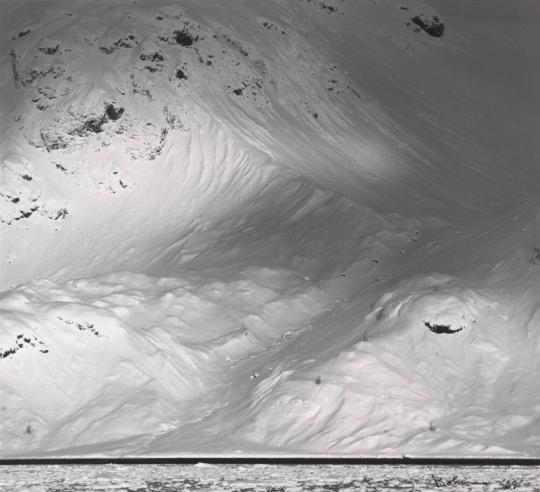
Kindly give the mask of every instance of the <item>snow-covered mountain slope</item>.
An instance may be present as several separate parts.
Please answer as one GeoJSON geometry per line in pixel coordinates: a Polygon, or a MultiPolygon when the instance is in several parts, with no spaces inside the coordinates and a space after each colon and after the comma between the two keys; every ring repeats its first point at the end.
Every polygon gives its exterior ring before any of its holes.
{"type": "Polygon", "coordinates": [[[0,443],[3,456],[47,454],[314,453],[361,454],[537,454],[540,443],[540,394],[537,388],[540,317],[540,177],[538,165],[539,8],[535,2],[520,0],[510,13],[504,0],[483,3],[364,0],[119,1],[2,0],[0,96],[0,443]]]}

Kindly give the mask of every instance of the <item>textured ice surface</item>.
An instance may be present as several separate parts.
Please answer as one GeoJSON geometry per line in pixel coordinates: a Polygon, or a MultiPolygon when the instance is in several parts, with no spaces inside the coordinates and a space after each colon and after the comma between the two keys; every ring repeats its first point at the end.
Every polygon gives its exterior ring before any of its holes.
{"type": "Polygon", "coordinates": [[[498,491],[502,490],[531,491],[540,488],[540,480],[537,468],[509,467],[445,467],[427,466],[423,467],[407,466],[293,466],[257,465],[251,466],[225,465],[207,465],[203,463],[192,466],[162,465],[98,466],[21,466],[17,467],[3,466],[0,470],[0,492],[61,492],[98,491],[163,492],[188,490],[213,491],[259,491],[263,492],[324,491],[355,491],[372,492],[402,490],[434,491],[439,489],[457,491],[498,491]]]}

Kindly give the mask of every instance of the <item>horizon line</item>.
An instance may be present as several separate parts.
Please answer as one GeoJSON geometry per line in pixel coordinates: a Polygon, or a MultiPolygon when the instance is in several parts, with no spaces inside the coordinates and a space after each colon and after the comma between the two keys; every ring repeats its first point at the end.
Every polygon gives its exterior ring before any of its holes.
{"type": "Polygon", "coordinates": [[[49,465],[93,465],[114,464],[137,465],[171,464],[184,465],[204,464],[213,465],[235,464],[264,465],[397,465],[414,465],[418,466],[427,465],[452,466],[540,466],[540,458],[514,457],[411,457],[407,456],[399,457],[309,456],[267,456],[261,455],[241,456],[193,455],[191,456],[138,456],[60,457],[8,458],[0,458],[0,466],[49,465]]]}

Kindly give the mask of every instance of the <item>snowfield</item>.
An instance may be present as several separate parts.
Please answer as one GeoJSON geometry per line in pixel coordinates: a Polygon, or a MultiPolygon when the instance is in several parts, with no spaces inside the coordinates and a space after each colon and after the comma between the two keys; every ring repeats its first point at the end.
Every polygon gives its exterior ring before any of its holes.
{"type": "Polygon", "coordinates": [[[0,0],[0,456],[175,456],[195,453],[300,455],[313,454],[377,456],[538,456],[540,445],[540,177],[537,117],[540,106],[540,8],[534,0],[476,2],[432,0],[178,0],[0,0]]]}

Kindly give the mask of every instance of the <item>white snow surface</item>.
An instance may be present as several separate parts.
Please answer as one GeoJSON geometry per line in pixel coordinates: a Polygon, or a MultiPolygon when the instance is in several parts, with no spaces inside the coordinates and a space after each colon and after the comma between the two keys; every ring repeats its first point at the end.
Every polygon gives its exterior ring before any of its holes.
{"type": "Polygon", "coordinates": [[[390,0],[50,0],[0,0],[0,456],[256,454],[539,456],[540,442],[540,179],[538,127],[540,74],[540,7],[536,1],[390,0]],[[432,36],[411,21],[416,17],[445,23],[443,37],[432,36]]]}

